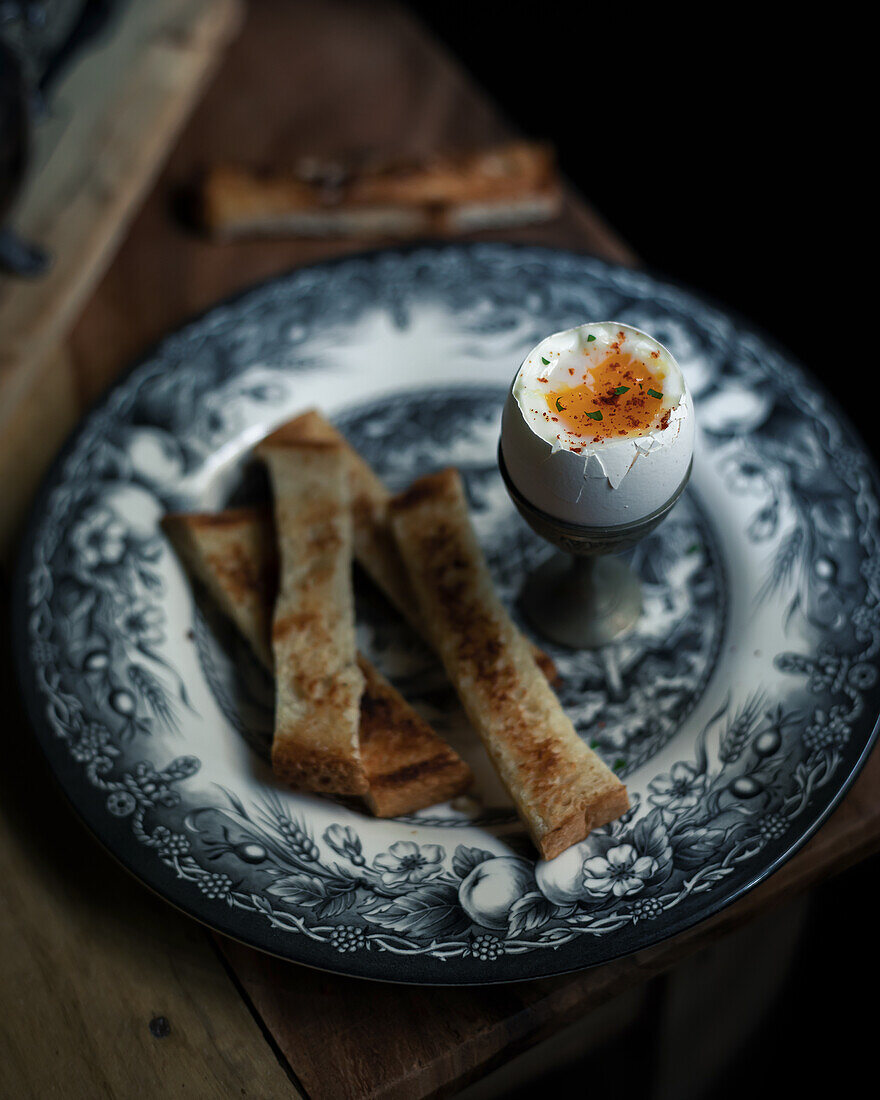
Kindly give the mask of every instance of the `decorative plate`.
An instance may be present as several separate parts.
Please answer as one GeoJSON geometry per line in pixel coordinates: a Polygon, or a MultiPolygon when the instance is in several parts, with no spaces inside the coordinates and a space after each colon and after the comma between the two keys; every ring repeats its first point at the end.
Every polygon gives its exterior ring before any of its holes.
{"type": "Polygon", "coordinates": [[[183,910],[223,932],[286,958],[350,975],[420,983],[482,983],[547,975],[600,963],[668,938],[719,910],[769,875],[811,835],[838,802],[871,747],[879,707],[880,569],[877,478],[852,429],[804,371],[752,330],[678,287],[583,256],[539,248],[483,244],[379,252],[295,271],[221,305],[164,341],[82,424],[42,491],[20,563],[16,626],[21,678],[39,738],[69,798],[99,839],[140,878],[183,910]],[[517,516],[503,489],[495,458],[502,400],[523,354],[546,334],[594,318],[616,318],[651,332],[677,356],[694,395],[700,434],[691,485],[669,518],[632,553],[644,583],[645,611],[634,633],[597,654],[549,648],[564,678],[561,699],[580,731],[627,780],[634,809],[552,863],[538,862],[434,660],[374,592],[359,597],[359,645],[476,768],[474,795],[397,820],[378,821],[345,804],[292,792],[275,782],[264,759],[271,728],[271,683],[233,631],[200,606],[157,524],[166,510],[218,508],[262,491],[245,469],[250,448],[270,429],[305,407],[321,406],[393,488],[444,464],[462,469],[478,533],[503,596],[513,611],[526,572],[548,551],[517,516]]]}

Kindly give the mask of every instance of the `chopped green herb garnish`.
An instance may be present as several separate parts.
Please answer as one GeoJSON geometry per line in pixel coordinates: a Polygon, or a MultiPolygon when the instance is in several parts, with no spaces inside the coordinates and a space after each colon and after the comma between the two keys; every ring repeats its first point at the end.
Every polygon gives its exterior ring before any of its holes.
{"type": "Polygon", "coordinates": [[[557,411],[561,412],[565,411],[565,407],[560,404],[560,400],[558,397],[556,400],[556,407],[557,411]]]}
{"type": "Polygon", "coordinates": [[[594,750],[598,747],[599,742],[595,739],[593,739],[590,743],[590,748],[594,750]]]}
{"type": "Polygon", "coordinates": [[[596,340],[595,336],[591,334],[587,336],[587,340],[588,342],[592,342],[596,340]]]}
{"type": "Polygon", "coordinates": [[[596,410],[588,413],[587,414],[588,417],[596,421],[603,421],[603,415],[600,410],[596,410]]]}
{"type": "Polygon", "coordinates": [[[701,547],[699,543],[692,543],[688,548],[686,552],[689,556],[699,551],[701,547]]]}
{"type": "Polygon", "coordinates": [[[615,394],[621,395],[629,391],[630,387],[626,386],[620,386],[614,389],[615,394]]]}
{"type": "Polygon", "coordinates": [[[550,361],[542,356],[541,358],[544,365],[549,365],[550,361]]]}
{"type": "Polygon", "coordinates": [[[658,399],[663,399],[663,393],[654,389],[650,388],[647,390],[648,396],[658,399]]]}
{"type": "Polygon", "coordinates": [[[626,762],[623,758],[618,758],[613,765],[613,770],[618,771],[624,767],[626,762]]]}

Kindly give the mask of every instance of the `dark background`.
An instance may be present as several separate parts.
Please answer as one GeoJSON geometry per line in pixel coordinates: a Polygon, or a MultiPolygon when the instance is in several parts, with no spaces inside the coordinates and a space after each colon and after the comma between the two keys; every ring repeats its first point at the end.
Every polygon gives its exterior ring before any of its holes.
{"type": "Polygon", "coordinates": [[[851,339],[867,305],[866,264],[874,214],[868,202],[873,177],[871,144],[866,138],[862,81],[871,67],[861,53],[867,29],[833,14],[820,21],[782,19],[775,8],[676,6],[649,15],[639,6],[535,4],[440,4],[411,0],[412,6],[513,121],[530,136],[552,141],[564,173],[649,266],[704,292],[755,322],[816,373],[850,414],[864,439],[874,438],[871,410],[854,390],[854,376],[862,361],[851,339]],[[815,333],[839,328],[842,340],[831,356],[816,351],[815,333]]]}
{"type": "MultiPolygon", "coordinates": [[[[865,27],[830,14],[821,22],[781,20],[769,4],[762,9],[692,7],[686,19],[668,9],[648,17],[640,8],[591,5],[440,5],[411,0],[411,5],[511,119],[529,136],[552,141],[563,172],[649,266],[711,296],[764,329],[822,380],[876,454],[871,345],[859,350],[858,328],[872,323],[870,241],[873,236],[872,156],[862,120],[865,27]],[[839,338],[817,350],[816,336],[831,326],[839,338]]],[[[835,1085],[835,1091],[873,1069],[872,1013],[862,1008],[877,977],[871,904],[878,867],[877,857],[814,890],[792,969],[746,1047],[730,1051],[730,1068],[706,1095],[718,1100],[742,1096],[791,1096],[835,1085]]],[[[651,1055],[636,1035],[624,1035],[602,1055],[576,1067],[548,1068],[545,1086],[563,1098],[607,1088],[620,1097],[652,1095],[651,1055]]],[[[681,1065],[682,1092],[688,1094],[688,1065],[681,1065]]]]}

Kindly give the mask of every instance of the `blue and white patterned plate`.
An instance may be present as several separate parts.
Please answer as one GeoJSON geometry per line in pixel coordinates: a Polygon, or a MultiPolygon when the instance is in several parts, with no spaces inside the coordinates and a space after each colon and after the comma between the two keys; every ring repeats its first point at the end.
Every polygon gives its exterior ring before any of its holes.
{"type": "Polygon", "coordinates": [[[877,479],[852,430],[810,378],[753,331],[678,287],[586,257],[538,248],[482,244],[375,253],[293,272],[215,309],[166,340],[87,418],[44,487],[21,560],[16,616],[21,677],[39,738],[68,795],[96,835],[139,877],[182,909],[228,934],[289,959],[352,975],[424,983],[479,983],[546,975],[603,962],[671,936],[718,910],[771,873],[817,828],[840,798],[870,749],[879,707],[880,571],[877,479]],[[378,821],[342,804],[289,791],[274,780],[263,756],[271,728],[271,685],[244,645],[199,605],[157,525],[166,510],[214,508],[257,491],[243,472],[249,448],[269,430],[305,406],[321,406],[392,486],[451,463],[463,471],[477,528],[502,594],[512,608],[525,574],[547,550],[513,512],[494,462],[504,392],[524,353],[544,335],[598,317],[614,317],[648,331],[673,350],[695,396],[700,433],[691,486],[668,520],[633,552],[645,586],[645,611],[636,632],[598,654],[550,649],[564,677],[562,700],[581,732],[626,777],[634,810],[550,864],[538,863],[435,662],[374,592],[360,598],[359,644],[475,767],[475,795],[398,820],[378,821]]]}

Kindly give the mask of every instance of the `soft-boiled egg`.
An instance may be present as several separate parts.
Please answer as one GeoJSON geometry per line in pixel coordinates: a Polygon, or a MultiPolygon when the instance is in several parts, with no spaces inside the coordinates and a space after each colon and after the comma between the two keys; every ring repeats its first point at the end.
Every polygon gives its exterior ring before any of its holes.
{"type": "Polygon", "coordinates": [[[644,332],[617,322],[588,323],[547,337],[530,352],[516,374],[503,411],[501,448],[508,475],[518,490],[533,506],[562,521],[581,526],[604,527],[636,523],[662,508],[684,483],[691,462],[694,442],[693,406],[681,370],[670,352],[644,332]]]}

